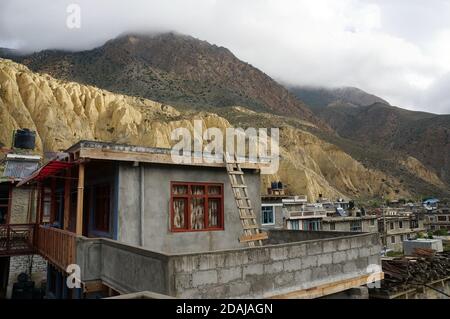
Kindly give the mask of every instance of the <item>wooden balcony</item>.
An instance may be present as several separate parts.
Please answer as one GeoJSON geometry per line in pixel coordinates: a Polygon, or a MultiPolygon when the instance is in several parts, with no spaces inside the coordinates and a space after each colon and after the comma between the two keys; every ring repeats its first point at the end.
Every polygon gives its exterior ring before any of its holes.
{"type": "Polygon", "coordinates": [[[43,225],[38,225],[37,248],[39,253],[51,263],[64,271],[66,270],[68,265],[76,263],[76,241],[77,235],[71,232],[43,225]]]}
{"type": "Polygon", "coordinates": [[[7,256],[22,255],[31,254],[35,252],[34,242],[35,236],[35,224],[9,224],[5,225],[0,225],[0,256],[7,256]]]}

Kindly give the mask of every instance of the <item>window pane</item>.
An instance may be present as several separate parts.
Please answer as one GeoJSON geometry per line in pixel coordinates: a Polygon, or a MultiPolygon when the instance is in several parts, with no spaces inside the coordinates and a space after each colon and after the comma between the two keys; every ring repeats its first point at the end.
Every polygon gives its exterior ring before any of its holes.
{"type": "Polygon", "coordinates": [[[188,192],[188,186],[186,185],[173,185],[172,189],[172,193],[175,195],[186,195],[188,192]]]}
{"type": "Polygon", "coordinates": [[[179,229],[185,229],[186,227],[185,221],[186,201],[185,199],[174,199],[173,202],[173,206],[174,218],[173,222],[174,228],[179,229]]]}
{"type": "Polygon", "coordinates": [[[265,206],[263,207],[262,208],[262,223],[265,224],[274,224],[273,207],[269,206],[265,206]]]}
{"type": "Polygon", "coordinates": [[[50,201],[44,201],[43,204],[43,217],[46,218],[50,218],[51,209],[51,205],[50,201]]]}
{"type": "Polygon", "coordinates": [[[9,202],[9,186],[7,187],[3,186],[5,185],[0,185],[0,206],[7,206],[9,202]]]}
{"type": "Polygon", "coordinates": [[[196,185],[194,186],[195,185],[191,186],[191,190],[193,195],[204,195],[205,193],[205,187],[203,186],[198,186],[196,185]]]}
{"type": "Polygon", "coordinates": [[[191,225],[192,229],[204,229],[204,217],[205,219],[204,211],[205,205],[204,207],[205,202],[204,198],[192,198],[191,203],[191,225]]]}
{"type": "Polygon", "coordinates": [[[220,200],[218,199],[209,199],[208,202],[208,226],[213,227],[218,227],[219,225],[219,218],[220,200]]]}
{"type": "Polygon", "coordinates": [[[209,195],[221,195],[221,186],[210,186],[209,185],[208,190],[209,195]]]}
{"type": "Polygon", "coordinates": [[[171,222],[173,229],[192,231],[208,229],[215,230],[222,227],[223,214],[222,207],[223,186],[221,184],[195,183],[181,183],[179,184],[172,184],[171,195],[173,202],[173,213],[172,218],[178,220],[172,220],[171,222]]]}

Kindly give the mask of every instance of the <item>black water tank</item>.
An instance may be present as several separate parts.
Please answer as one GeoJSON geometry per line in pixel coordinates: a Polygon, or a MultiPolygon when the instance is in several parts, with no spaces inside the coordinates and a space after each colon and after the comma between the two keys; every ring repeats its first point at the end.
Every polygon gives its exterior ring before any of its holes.
{"type": "Polygon", "coordinates": [[[14,138],[14,147],[16,148],[33,150],[35,147],[35,139],[36,135],[35,132],[25,128],[26,129],[20,129],[16,131],[14,138]]]}
{"type": "Polygon", "coordinates": [[[276,184],[278,185],[278,189],[283,189],[283,185],[281,181],[280,181],[276,184]]]}

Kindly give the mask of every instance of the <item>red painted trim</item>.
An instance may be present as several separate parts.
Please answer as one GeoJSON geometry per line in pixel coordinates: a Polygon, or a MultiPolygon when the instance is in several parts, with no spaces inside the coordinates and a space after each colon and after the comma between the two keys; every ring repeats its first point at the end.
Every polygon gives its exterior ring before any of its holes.
{"type": "Polygon", "coordinates": [[[170,221],[169,223],[171,232],[193,232],[216,231],[224,231],[224,187],[223,183],[195,182],[182,182],[170,181],[170,221]],[[190,215],[191,199],[194,198],[204,198],[204,206],[205,210],[204,223],[205,229],[191,229],[191,220],[190,215]],[[183,199],[186,201],[185,210],[185,224],[188,227],[184,229],[175,228],[174,221],[174,207],[173,205],[174,199],[183,199]],[[208,199],[220,199],[219,212],[219,221],[220,227],[208,227],[209,210],[208,209],[208,199]],[[188,186],[188,194],[173,194],[173,186],[188,186]],[[191,186],[204,186],[204,195],[196,195],[192,194],[191,186]],[[209,195],[209,187],[212,186],[220,187],[220,195],[209,195]]]}

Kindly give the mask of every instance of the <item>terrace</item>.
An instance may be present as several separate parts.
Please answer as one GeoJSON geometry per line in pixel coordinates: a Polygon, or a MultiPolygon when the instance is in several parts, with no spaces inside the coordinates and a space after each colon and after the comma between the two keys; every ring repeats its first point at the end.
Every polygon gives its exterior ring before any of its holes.
{"type": "MultiPolygon", "coordinates": [[[[263,247],[246,248],[220,251],[173,254],[152,251],[111,240],[80,237],[76,238],[76,262],[81,268],[81,280],[87,285],[100,282],[122,294],[146,291],[179,298],[316,298],[366,284],[374,273],[367,271],[375,265],[380,265],[379,253],[380,249],[378,234],[359,234],[339,232],[320,232],[277,230],[271,230],[268,239],[263,247]]],[[[384,275],[380,272],[375,275],[380,280],[384,275]]]]}

